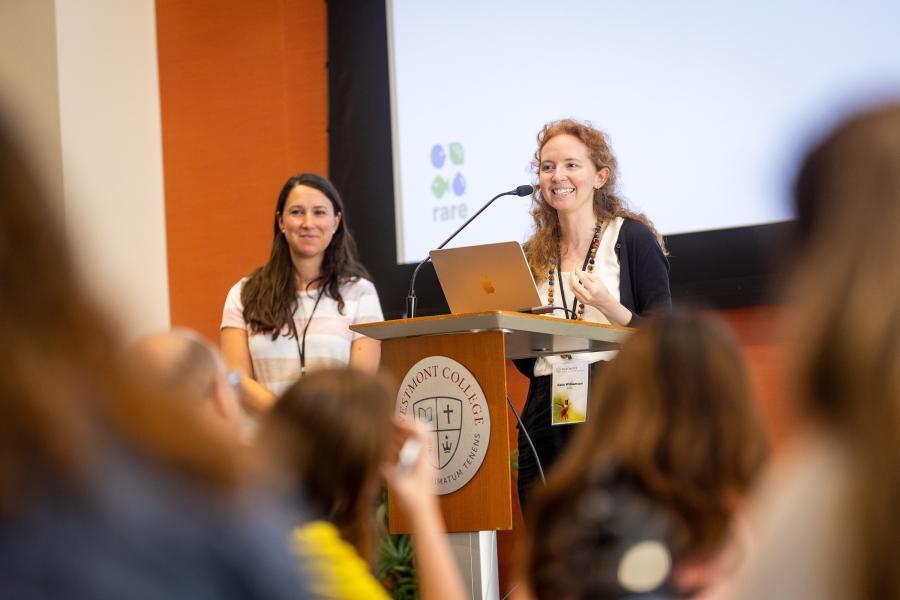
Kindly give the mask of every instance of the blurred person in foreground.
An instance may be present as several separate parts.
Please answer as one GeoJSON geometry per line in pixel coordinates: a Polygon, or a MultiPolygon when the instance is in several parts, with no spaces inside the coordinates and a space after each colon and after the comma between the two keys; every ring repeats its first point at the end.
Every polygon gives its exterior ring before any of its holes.
{"type": "Polygon", "coordinates": [[[796,600],[900,598],[900,571],[897,567],[897,545],[900,540],[900,283],[900,103],[863,113],[840,126],[809,153],[795,182],[798,239],[793,294],[788,328],[795,348],[792,374],[799,423],[761,488],[755,509],[758,543],[744,576],[740,599],[785,598],[796,600]]]}
{"type": "Polygon", "coordinates": [[[586,423],[547,480],[546,487],[536,489],[528,522],[528,539],[522,569],[524,585],[517,598],[563,599],[598,598],[727,598],[725,591],[746,549],[747,535],[741,524],[744,498],[763,464],[765,442],[738,347],[724,325],[708,316],[677,311],[646,320],[599,376],[586,423]]]}
{"type": "Polygon", "coordinates": [[[301,575],[280,539],[284,521],[268,504],[246,504],[236,445],[203,424],[189,408],[143,384],[126,364],[122,343],[106,315],[86,293],[70,261],[62,230],[32,171],[5,128],[0,125],[0,328],[5,338],[0,350],[0,588],[4,597],[22,599],[57,598],[202,599],[303,597],[301,575]]]}
{"type": "Polygon", "coordinates": [[[141,372],[164,393],[185,398],[191,407],[196,409],[207,422],[229,434],[238,436],[240,424],[239,396],[241,391],[239,374],[227,372],[219,351],[195,332],[188,329],[176,328],[170,331],[151,334],[143,337],[131,348],[131,355],[141,372]]]}
{"type": "Polygon", "coordinates": [[[377,542],[376,507],[384,479],[411,523],[421,598],[428,600],[466,598],[465,589],[450,548],[434,490],[435,471],[428,450],[430,437],[415,427],[394,419],[394,396],[381,378],[352,369],[322,370],[302,378],[285,392],[264,421],[260,438],[299,483],[313,520],[298,526],[293,534],[294,550],[308,569],[312,588],[317,597],[341,599],[390,597],[372,573],[377,542]],[[398,451],[408,439],[414,439],[421,451],[404,464],[398,464],[398,451]]]}

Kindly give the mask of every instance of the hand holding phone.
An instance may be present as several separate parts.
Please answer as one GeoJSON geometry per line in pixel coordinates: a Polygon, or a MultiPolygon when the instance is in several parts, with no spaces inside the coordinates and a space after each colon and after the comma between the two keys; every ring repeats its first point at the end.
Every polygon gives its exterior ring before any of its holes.
{"type": "Polygon", "coordinates": [[[426,503],[433,500],[435,470],[428,455],[431,435],[415,422],[399,419],[395,421],[395,446],[398,450],[393,462],[384,470],[388,485],[394,493],[396,498],[406,509],[426,503]]]}

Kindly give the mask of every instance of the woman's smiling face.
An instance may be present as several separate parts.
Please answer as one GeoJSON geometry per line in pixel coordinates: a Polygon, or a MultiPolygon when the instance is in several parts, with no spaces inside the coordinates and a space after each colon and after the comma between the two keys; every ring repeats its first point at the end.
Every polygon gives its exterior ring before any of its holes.
{"type": "Polygon", "coordinates": [[[335,213],[331,200],[319,190],[305,185],[297,185],[291,191],[286,200],[283,212],[278,219],[292,253],[296,256],[307,258],[323,256],[337,230],[341,217],[340,213],[335,213]]]}
{"type": "Polygon", "coordinates": [[[575,212],[586,210],[584,206],[591,207],[595,190],[603,186],[608,178],[609,170],[605,167],[598,170],[591,159],[587,146],[574,136],[566,134],[560,134],[546,141],[540,152],[539,183],[543,200],[559,212],[575,212]]]}

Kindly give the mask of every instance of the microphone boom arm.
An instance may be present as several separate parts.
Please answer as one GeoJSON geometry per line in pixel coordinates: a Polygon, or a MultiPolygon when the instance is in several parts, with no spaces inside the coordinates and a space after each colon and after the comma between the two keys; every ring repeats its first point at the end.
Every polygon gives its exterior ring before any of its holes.
{"type": "MultiPolygon", "coordinates": [[[[509,195],[524,196],[531,193],[533,186],[525,185],[512,190],[501,193],[492,198],[458,228],[445,240],[435,249],[442,249],[477,217],[495,201],[501,197],[509,195]]],[[[415,311],[417,302],[417,298],[415,292],[415,280],[420,269],[432,259],[429,255],[417,265],[413,273],[411,278],[409,291],[406,299],[407,317],[411,318],[415,317],[415,311]]]]}

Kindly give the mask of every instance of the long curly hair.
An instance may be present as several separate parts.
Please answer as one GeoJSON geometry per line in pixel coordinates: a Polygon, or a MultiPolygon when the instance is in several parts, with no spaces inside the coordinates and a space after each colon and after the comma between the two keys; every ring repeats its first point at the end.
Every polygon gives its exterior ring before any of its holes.
{"type": "Polygon", "coordinates": [[[289,178],[282,188],[277,202],[273,226],[273,242],[268,262],[254,271],[242,287],[241,298],[244,309],[244,318],[253,332],[271,332],[273,341],[290,322],[297,307],[297,294],[289,246],[279,227],[279,220],[290,192],[296,187],[302,185],[318,190],[330,200],[336,215],[342,215],[336,231],[324,254],[321,276],[309,284],[319,282],[324,294],[337,301],[339,313],[343,314],[344,302],[339,288],[343,283],[369,277],[367,270],[359,261],[357,247],[350,231],[342,200],[335,187],[328,179],[314,173],[299,173],[289,178]]]}
{"type": "MultiPolygon", "coordinates": [[[[537,135],[538,146],[532,164],[535,173],[539,172],[542,149],[549,140],[559,135],[572,135],[585,145],[596,169],[608,168],[609,174],[606,184],[594,192],[593,209],[596,216],[603,221],[619,217],[640,221],[654,233],[663,252],[667,254],[664,241],[652,223],[645,215],[631,211],[618,193],[618,163],[611,150],[607,135],[586,122],[580,122],[571,118],[547,123],[537,135]]],[[[546,276],[547,267],[557,256],[561,241],[560,223],[557,213],[541,196],[540,187],[536,185],[532,197],[532,214],[536,231],[523,246],[533,274],[538,279],[546,276]]]]}

